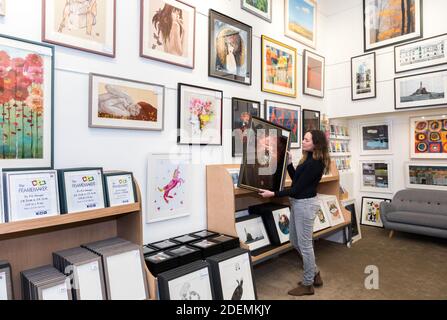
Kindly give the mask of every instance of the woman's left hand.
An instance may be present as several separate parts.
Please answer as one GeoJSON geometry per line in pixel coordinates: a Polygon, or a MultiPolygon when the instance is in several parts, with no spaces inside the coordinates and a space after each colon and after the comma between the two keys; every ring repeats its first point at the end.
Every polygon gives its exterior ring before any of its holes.
{"type": "Polygon", "coordinates": [[[258,193],[261,197],[266,198],[274,197],[275,195],[275,193],[271,191],[262,189],[260,189],[259,193],[258,193]]]}

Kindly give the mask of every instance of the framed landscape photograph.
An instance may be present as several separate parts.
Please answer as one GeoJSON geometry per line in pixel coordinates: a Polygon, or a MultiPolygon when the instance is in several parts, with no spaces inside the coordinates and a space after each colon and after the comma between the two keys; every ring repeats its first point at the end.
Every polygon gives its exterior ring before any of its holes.
{"type": "Polygon", "coordinates": [[[188,145],[222,145],[222,123],[223,101],[223,91],[181,83],[178,83],[178,143],[188,145]]]}
{"type": "Polygon", "coordinates": [[[392,164],[391,160],[359,160],[360,166],[361,179],[360,184],[360,191],[365,192],[392,193],[392,164]]]}
{"type": "Polygon", "coordinates": [[[361,225],[373,226],[376,227],[383,228],[383,223],[381,218],[380,207],[380,203],[384,201],[391,202],[390,199],[381,198],[367,197],[362,197],[362,201],[361,220],[361,225]]]}
{"type": "Polygon", "coordinates": [[[447,104],[447,70],[441,70],[432,72],[395,78],[394,82],[395,86],[395,109],[401,109],[436,106],[447,104]]]}
{"type": "Polygon", "coordinates": [[[210,9],[209,14],[209,76],[232,81],[248,85],[251,85],[252,79],[252,27],[213,10],[210,9]]]}
{"type": "Polygon", "coordinates": [[[285,35],[312,48],[316,49],[317,11],[317,2],[314,0],[285,0],[284,3],[285,19],[284,17],[285,25],[285,35]]]}
{"type": "Polygon", "coordinates": [[[116,43],[116,0],[86,0],[82,1],[62,0],[42,0],[43,9],[42,28],[42,41],[71,48],[85,51],[110,57],[115,57],[116,43]]]}
{"type": "Polygon", "coordinates": [[[248,215],[250,216],[241,217],[236,220],[236,229],[239,239],[248,247],[251,252],[270,245],[270,241],[265,227],[261,216],[257,215],[248,215]]]}
{"type": "Polygon", "coordinates": [[[413,70],[436,66],[444,64],[447,64],[447,34],[441,35],[413,42],[407,44],[399,45],[394,47],[394,59],[395,73],[398,73],[413,70]]]}
{"type": "Polygon", "coordinates": [[[324,97],[325,75],[325,58],[319,55],[309,51],[305,49],[303,55],[303,93],[307,95],[323,98],[324,97]]]}
{"type": "Polygon", "coordinates": [[[0,35],[0,53],[2,70],[0,104],[0,134],[2,138],[0,144],[0,168],[44,168],[48,169],[53,167],[53,139],[54,133],[53,122],[54,109],[53,105],[54,69],[54,47],[52,46],[0,35]]]}
{"type": "Polygon", "coordinates": [[[392,138],[392,121],[383,121],[381,122],[375,122],[361,123],[359,124],[360,142],[360,154],[365,155],[392,154],[391,136],[392,138]]]}
{"type": "Polygon", "coordinates": [[[241,8],[271,23],[272,21],[272,0],[241,0],[241,8]]]}
{"type": "Polygon", "coordinates": [[[304,139],[304,135],[309,131],[314,130],[320,130],[320,111],[305,109],[303,109],[302,114],[302,139],[304,139]]]}
{"type": "Polygon", "coordinates": [[[364,48],[365,52],[419,38],[423,37],[422,22],[422,0],[363,0],[363,15],[364,37],[364,48]]]}
{"type": "Polygon", "coordinates": [[[259,101],[255,101],[232,97],[232,157],[241,157],[243,153],[243,142],[245,138],[246,140],[247,130],[252,116],[261,117],[262,119],[262,110],[261,105],[259,101]]]}
{"type": "Polygon", "coordinates": [[[443,115],[435,115],[431,116],[414,117],[410,118],[410,158],[417,159],[447,159],[447,118],[443,115]]]}
{"type": "Polygon", "coordinates": [[[441,163],[407,162],[405,165],[405,170],[406,174],[405,176],[406,188],[426,189],[437,190],[447,190],[447,165],[441,163]]]}
{"type": "Polygon", "coordinates": [[[195,30],[196,8],[184,2],[176,0],[140,0],[140,8],[141,12],[140,23],[140,56],[142,57],[160,61],[188,68],[194,69],[195,61],[195,30]]]}
{"type": "Polygon", "coordinates": [[[376,97],[376,56],[375,52],[368,54],[359,56],[351,58],[351,97],[353,101],[367,99],[376,97]]]}
{"type": "Polygon", "coordinates": [[[284,44],[262,34],[261,44],[262,50],[262,55],[261,59],[262,63],[262,68],[261,72],[262,76],[261,89],[262,91],[291,97],[296,97],[297,93],[297,67],[296,63],[297,59],[296,48],[284,44]]]}
{"type": "Polygon", "coordinates": [[[90,82],[89,127],[98,128],[108,128],[162,131],[164,122],[164,107],[165,87],[160,85],[97,74],[90,73],[90,82]]]}
{"type": "Polygon", "coordinates": [[[301,113],[301,106],[297,105],[291,104],[268,100],[265,100],[265,112],[264,112],[266,120],[267,120],[275,124],[290,130],[290,148],[296,148],[296,149],[301,147],[300,121],[301,113]]]}

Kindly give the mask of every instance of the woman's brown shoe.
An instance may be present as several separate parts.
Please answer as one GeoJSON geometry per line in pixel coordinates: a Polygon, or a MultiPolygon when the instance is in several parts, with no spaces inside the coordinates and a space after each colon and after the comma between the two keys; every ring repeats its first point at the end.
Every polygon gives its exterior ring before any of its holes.
{"type": "Polygon", "coordinates": [[[289,291],[288,294],[294,296],[314,295],[314,289],[313,285],[308,286],[300,285],[299,286],[289,291]]]}
{"type": "MultiPolygon", "coordinates": [[[[316,273],[314,277],[314,281],[313,286],[315,287],[319,287],[323,286],[323,282],[319,271],[318,273],[316,273]]],[[[302,284],[301,280],[299,283],[298,281],[298,285],[302,285],[302,284]]]]}

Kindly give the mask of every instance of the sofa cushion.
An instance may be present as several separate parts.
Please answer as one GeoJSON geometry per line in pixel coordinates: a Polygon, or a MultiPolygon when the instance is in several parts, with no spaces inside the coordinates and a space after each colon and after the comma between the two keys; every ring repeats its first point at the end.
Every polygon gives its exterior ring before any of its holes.
{"type": "Polygon", "coordinates": [[[386,217],[388,221],[408,224],[431,227],[434,228],[447,229],[447,216],[435,214],[423,213],[404,211],[396,211],[394,212],[389,212],[386,217]]]}
{"type": "Polygon", "coordinates": [[[392,202],[394,207],[396,211],[402,211],[421,212],[433,214],[437,214],[442,215],[447,217],[447,191],[432,190],[416,189],[407,189],[398,191],[394,197],[392,202]]]}

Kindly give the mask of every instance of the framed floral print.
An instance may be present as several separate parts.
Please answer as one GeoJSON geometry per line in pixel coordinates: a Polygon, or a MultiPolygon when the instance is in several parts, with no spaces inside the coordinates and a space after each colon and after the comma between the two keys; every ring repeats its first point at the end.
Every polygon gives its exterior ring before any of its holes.
{"type": "Polygon", "coordinates": [[[304,50],[303,57],[303,92],[304,94],[321,98],[324,98],[325,74],[325,58],[308,50],[304,50]]]}
{"type": "Polygon", "coordinates": [[[42,0],[43,9],[42,30],[42,41],[71,48],[85,51],[110,57],[115,57],[116,43],[116,0],[42,0]]]}
{"type": "Polygon", "coordinates": [[[262,76],[261,91],[292,97],[296,97],[297,93],[297,75],[296,64],[297,58],[296,49],[266,36],[262,35],[261,43],[262,51],[262,68],[261,72],[262,76]]]}
{"type": "Polygon", "coordinates": [[[271,23],[272,21],[272,0],[241,0],[241,7],[242,9],[251,13],[271,23]]]}
{"type": "Polygon", "coordinates": [[[222,122],[223,100],[223,91],[181,83],[178,83],[178,143],[189,145],[222,145],[222,122]]]}
{"type": "Polygon", "coordinates": [[[285,19],[284,17],[285,25],[285,35],[312,48],[316,49],[317,11],[317,2],[314,0],[285,0],[284,3],[285,19]]]}
{"type": "Polygon", "coordinates": [[[140,23],[140,56],[146,58],[160,61],[184,67],[194,69],[195,61],[195,30],[196,8],[184,2],[176,0],[140,0],[140,8],[141,12],[140,23]]]}
{"type": "Polygon", "coordinates": [[[297,148],[297,149],[301,147],[300,121],[301,113],[301,106],[297,105],[280,102],[273,101],[269,100],[265,100],[265,112],[264,112],[266,120],[267,120],[275,124],[290,130],[290,148],[297,148]]]}
{"type": "Polygon", "coordinates": [[[352,101],[359,100],[367,99],[376,97],[376,57],[375,52],[368,54],[359,56],[351,58],[351,97],[352,101]]]}
{"type": "Polygon", "coordinates": [[[14,38],[0,34],[0,65],[2,72],[0,96],[0,134],[2,138],[0,145],[0,168],[53,168],[53,115],[54,59],[54,47],[49,45],[14,38]]]}
{"type": "Polygon", "coordinates": [[[90,76],[90,97],[89,120],[89,127],[108,128],[134,129],[139,130],[155,130],[162,131],[164,119],[164,86],[148,83],[92,73],[90,76]]]}
{"type": "Polygon", "coordinates": [[[248,85],[251,85],[252,79],[252,27],[213,10],[209,10],[209,76],[232,81],[248,85]]]}

